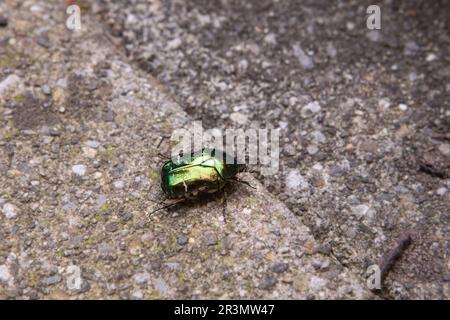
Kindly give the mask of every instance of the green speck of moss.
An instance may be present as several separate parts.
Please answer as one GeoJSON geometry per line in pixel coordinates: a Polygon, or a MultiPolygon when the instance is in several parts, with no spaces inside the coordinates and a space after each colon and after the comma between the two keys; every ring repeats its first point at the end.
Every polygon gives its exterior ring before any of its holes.
{"type": "Polygon", "coordinates": [[[16,136],[17,136],[18,132],[19,131],[15,128],[12,128],[12,129],[8,131],[4,134],[4,138],[6,141],[10,141],[11,140],[16,136]]]}
{"type": "Polygon", "coordinates": [[[21,95],[16,95],[15,97],[14,95],[14,100],[17,104],[18,103],[22,102],[23,98],[23,96],[21,95]]]}
{"type": "Polygon", "coordinates": [[[224,246],[223,242],[218,242],[215,247],[216,247],[217,250],[221,250],[225,247],[224,246]]]}
{"type": "Polygon", "coordinates": [[[6,191],[0,191],[0,196],[5,197],[10,197],[12,194],[12,192],[6,191]]]}
{"type": "Polygon", "coordinates": [[[101,213],[104,213],[112,209],[112,205],[108,203],[103,203],[105,204],[101,205],[99,209],[101,213]]]}
{"type": "Polygon", "coordinates": [[[148,295],[146,297],[147,300],[154,300],[159,298],[160,296],[160,292],[156,290],[153,291],[148,295]]]}
{"type": "Polygon", "coordinates": [[[98,222],[100,222],[104,220],[104,218],[103,214],[99,213],[96,213],[94,217],[94,219],[98,222]]]}
{"type": "Polygon", "coordinates": [[[157,246],[153,248],[152,247],[152,252],[155,254],[160,254],[158,253],[162,252],[163,249],[161,247],[157,246]]]}
{"type": "Polygon", "coordinates": [[[114,154],[114,147],[113,145],[109,143],[110,144],[106,144],[105,149],[106,149],[104,154],[105,154],[106,157],[110,159],[113,158],[114,154]]]}
{"type": "Polygon", "coordinates": [[[76,158],[79,154],[79,150],[76,148],[75,148],[71,150],[70,155],[71,158],[76,158]]]}
{"type": "Polygon", "coordinates": [[[178,280],[180,284],[184,284],[186,280],[186,274],[184,272],[180,272],[178,275],[178,280]]]}
{"type": "Polygon", "coordinates": [[[153,169],[149,169],[147,173],[147,176],[153,181],[157,181],[159,177],[159,173],[155,170],[153,169]]]}
{"type": "Polygon", "coordinates": [[[174,235],[172,235],[171,238],[171,247],[176,247],[177,243],[177,237],[174,235]]]}
{"type": "Polygon", "coordinates": [[[95,265],[95,268],[100,271],[103,271],[103,266],[101,262],[99,261],[97,261],[95,265]]]}
{"type": "Polygon", "coordinates": [[[247,206],[249,207],[253,207],[254,203],[255,203],[253,199],[252,198],[248,198],[247,201],[247,206]]]}
{"type": "Polygon", "coordinates": [[[30,284],[31,286],[35,286],[37,283],[37,276],[36,272],[32,271],[29,274],[29,278],[30,284]]]}
{"type": "Polygon", "coordinates": [[[29,62],[35,63],[35,60],[31,59],[30,57],[26,55],[22,52],[16,50],[12,47],[7,47],[6,52],[2,55],[0,57],[0,67],[18,68],[19,67],[23,64],[22,60],[26,60],[29,62]]]}

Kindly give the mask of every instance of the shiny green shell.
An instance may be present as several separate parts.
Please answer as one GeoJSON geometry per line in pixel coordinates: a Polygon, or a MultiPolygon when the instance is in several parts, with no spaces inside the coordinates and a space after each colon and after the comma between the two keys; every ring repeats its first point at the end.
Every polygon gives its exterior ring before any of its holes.
{"type": "Polygon", "coordinates": [[[181,156],[177,159],[168,161],[164,164],[161,170],[161,185],[164,192],[169,198],[186,198],[194,196],[200,193],[213,193],[218,191],[224,187],[228,180],[232,179],[241,171],[245,168],[245,165],[237,164],[237,160],[233,157],[233,163],[227,165],[226,160],[227,154],[219,150],[211,149],[203,149],[200,151],[194,152],[186,156],[181,156]]]}

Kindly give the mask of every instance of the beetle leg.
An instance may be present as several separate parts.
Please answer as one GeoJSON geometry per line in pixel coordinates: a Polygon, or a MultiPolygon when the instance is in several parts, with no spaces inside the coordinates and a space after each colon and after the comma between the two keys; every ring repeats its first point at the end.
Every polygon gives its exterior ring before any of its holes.
{"type": "Polygon", "coordinates": [[[241,183],[253,189],[257,189],[257,188],[253,186],[248,182],[244,180],[240,180],[235,177],[228,179],[235,182],[241,183]]]}
{"type": "Polygon", "coordinates": [[[227,202],[227,195],[225,190],[223,190],[223,200],[222,198],[223,205],[223,209],[222,214],[224,221],[225,225],[227,222],[226,214],[227,202]]]}
{"type": "Polygon", "coordinates": [[[150,212],[148,212],[146,213],[147,217],[148,217],[154,213],[158,211],[172,207],[186,200],[187,199],[181,199],[171,203],[167,204],[150,212]]]}
{"type": "Polygon", "coordinates": [[[159,152],[158,155],[158,156],[167,160],[171,159],[171,157],[163,154],[159,152]]]}

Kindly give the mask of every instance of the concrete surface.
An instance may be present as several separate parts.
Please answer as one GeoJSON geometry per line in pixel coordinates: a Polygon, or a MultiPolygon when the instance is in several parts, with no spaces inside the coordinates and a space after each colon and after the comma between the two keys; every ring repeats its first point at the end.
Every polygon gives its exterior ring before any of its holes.
{"type": "Polygon", "coordinates": [[[193,0],[141,1],[98,1],[94,11],[109,27],[111,33],[120,38],[129,58],[142,69],[161,81],[190,116],[203,122],[206,128],[253,127],[273,126],[282,128],[281,169],[275,177],[257,176],[269,191],[285,203],[327,248],[328,253],[361,277],[369,266],[376,262],[406,233],[413,234],[413,242],[388,276],[381,296],[387,298],[449,298],[449,235],[450,109],[449,102],[450,80],[449,49],[450,7],[448,1],[379,1],[383,23],[379,32],[366,29],[366,9],[372,1],[226,1],[193,0]]]}

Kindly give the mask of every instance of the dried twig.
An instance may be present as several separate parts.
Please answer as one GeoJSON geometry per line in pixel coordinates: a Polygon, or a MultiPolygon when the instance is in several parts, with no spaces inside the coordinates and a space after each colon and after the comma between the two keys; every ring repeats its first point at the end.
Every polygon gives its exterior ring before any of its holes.
{"type": "Polygon", "coordinates": [[[411,233],[407,233],[398,239],[394,248],[393,248],[385,255],[384,255],[379,264],[380,268],[380,273],[381,281],[383,281],[397,260],[401,257],[403,253],[408,247],[412,241],[411,233]]]}

